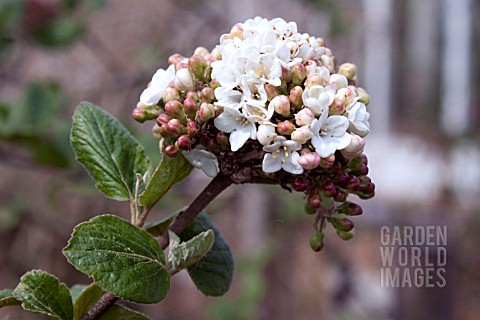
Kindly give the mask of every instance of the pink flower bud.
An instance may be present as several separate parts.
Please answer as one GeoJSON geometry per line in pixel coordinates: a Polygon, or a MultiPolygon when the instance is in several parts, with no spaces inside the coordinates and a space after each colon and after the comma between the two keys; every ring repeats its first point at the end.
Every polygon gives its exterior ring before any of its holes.
{"type": "Polygon", "coordinates": [[[163,126],[161,125],[165,124],[173,118],[164,113],[162,114],[161,114],[157,117],[156,122],[159,126],[163,126]]]}
{"type": "Polygon", "coordinates": [[[344,102],[339,99],[335,98],[334,99],[334,100],[330,106],[329,109],[329,115],[342,115],[345,111],[345,106],[344,102]]]}
{"type": "Polygon", "coordinates": [[[357,96],[359,97],[358,101],[363,103],[366,105],[368,105],[369,104],[371,99],[370,96],[363,88],[358,87],[356,88],[357,96]]]}
{"type": "Polygon", "coordinates": [[[172,157],[176,157],[178,154],[180,150],[179,149],[176,145],[170,145],[166,147],[164,151],[167,156],[172,157]]]}
{"type": "Polygon", "coordinates": [[[351,63],[345,63],[339,66],[339,73],[345,76],[348,80],[352,80],[354,79],[356,75],[357,69],[356,65],[351,63]]]}
{"type": "Polygon", "coordinates": [[[260,143],[261,144],[265,146],[270,144],[274,139],[277,135],[275,131],[275,127],[272,125],[265,124],[261,124],[258,128],[257,133],[257,139],[260,143]]]}
{"type": "Polygon", "coordinates": [[[301,108],[303,105],[302,94],[303,96],[303,91],[302,87],[298,86],[296,86],[291,89],[289,97],[289,101],[294,105],[297,110],[301,109],[301,108]]]}
{"type": "Polygon", "coordinates": [[[346,218],[332,218],[331,222],[335,229],[341,231],[347,232],[352,230],[354,227],[354,223],[350,220],[346,218]]]}
{"type": "Polygon", "coordinates": [[[303,152],[301,156],[299,158],[298,162],[304,169],[309,170],[315,169],[315,168],[319,166],[321,157],[315,152],[303,152]]]}
{"type": "Polygon", "coordinates": [[[290,102],[288,97],[284,95],[279,95],[272,99],[271,103],[274,107],[275,112],[283,116],[289,116],[290,114],[290,102]]]}
{"type": "Polygon", "coordinates": [[[209,52],[206,48],[202,47],[197,47],[194,51],[194,55],[204,56],[208,54],[209,54],[209,52]]]}
{"type": "Polygon", "coordinates": [[[314,208],[320,208],[322,204],[321,197],[319,193],[317,192],[313,192],[311,193],[310,193],[307,199],[307,201],[308,205],[314,208]]]}
{"type": "Polygon", "coordinates": [[[207,150],[208,150],[212,152],[212,153],[216,153],[220,152],[220,146],[216,143],[216,139],[212,138],[207,140],[207,146],[206,144],[207,150]]]}
{"type": "Polygon", "coordinates": [[[305,144],[306,142],[312,138],[313,134],[309,126],[301,126],[293,131],[291,134],[291,138],[292,140],[301,144],[305,144]]]}
{"type": "Polygon", "coordinates": [[[291,72],[289,68],[286,68],[282,67],[282,72],[281,81],[287,83],[291,82],[292,81],[292,77],[291,72]]]}
{"type": "Polygon", "coordinates": [[[182,121],[185,120],[185,112],[183,106],[181,102],[174,100],[172,100],[167,103],[166,104],[164,108],[168,115],[174,118],[178,119],[182,121]]]}
{"type": "Polygon", "coordinates": [[[335,161],[335,155],[333,154],[325,158],[321,158],[320,165],[321,168],[327,169],[332,167],[335,161]]]}
{"type": "Polygon", "coordinates": [[[347,185],[349,180],[349,174],[343,171],[339,172],[333,178],[335,183],[340,186],[343,187],[347,185]]]}
{"type": "Polygon", "coordinates": [[[339,89],[335,95],[335,98],[343,102],[345,106],[348,106],[353,100],[355,96],[354,92],[349,88],[348,87],[346,88],[339,89]]]}
{"type": "Polygon", "coordinates": [[[166,88],[165,89],[163,93],[163,101],[166,103],[172,100],[175,100],[180,101],[181,99],[180,93],[178,89],[176,87],[170,86],[166,88]]]}
{"type": "Polygon", "coordinates": [[[216,80],[214,79],[210,81],[209,86],[212,90],[214,90],[219,87],[221,86],[219,82],[216,80]]]}
{"type": "Polygon", "coordinates": [[[168,58],[168,63],[172,65],[176,65],[182,61],[185,57],[177,53],[172,55],[168,58]]]}
{"type": "MultiPolygon", "coordinates": [[[[313,73],[312,72],[312,70],[316,68],[318,66],[316,62],[313,60],[308,60],[307,62],[306,60],[305,66],[307,74],[313,73]]],[[[308,76],[307,77],[308,79],[308,76]]]]}
{"type": "Polygon", "coordinates": [[[152,136],[157,139],[161,139],[163,136],[161,135],[160,128],[156,123],[152,128],[152,136]]]}
{"type": "Polygon", "coordinates": [[[192,145],[192,141],[190,137],[187,135],[182,135],[177,139],[176,144],[179,149],[188,151],[189,150],[190,150],[192,145]]]}
{"type": "Polygon", "coordinates": [[[301,109],[296,115],[295,113],[295,121],[298,126],[305,126],[310,125],[315,118],[313,113],[307,108],[303,108],[305,109],[301,109]]]}
{"type": "Polygon", "coordinates": [[[321,59],[322,65],[326,67],[330,72],[334,72],[335,66],[334,60],[330,56],[326,55],[322,55],[320,59],[321,59]]]}
{"type": "Polygon", "coordinates": [[[239,24],[235,24],[232,28],[230,32],[230,39],[234,39],[236,37],[242,40],[243,40],[243,27],[239,24]]]}
{"type": "Polygon", "coordinates": [[[209,87],[206,87],[202,89],[200,93],[200,98],[202,102],[207,103],[212,103],[215,99],[214,91],[213,89],[209,87]]]}
{"type": "Polygon", "coordinates": [[[229,139],[228,135],[224,132],[219,132],[216,136],[216,141],[222,150],[229,150],[230,148],[229,139]]]}
{"type": "Polygon", "coordinates": [[[292,79],[292,83],[294,86],[299,85],[301,85],[307,76],[306,70],[304,65],[302,64],[304,63],[296,63],[291,70],[292,79]]]}
{"type": "Polygon", "coordinates": [[[189,98],[195,101],[196,102],[200,102],[199,96],[198,95],[196,91],[188,91],[186,94],[186,99],[190,99],[189,98]]]}
{"type": "Polygon", "coordinates": [[[145,109],[136,107],[136,108],[133,109],[132,114],[132,118],[138,122],[141,123],[145,122],[147,119],[148,118],[147,113],[145,109]]]}
{"type": "Polygon", "coordinates": [[[214,58],[216,60],[221,60],[222,58],[220,50],[218,47],[215,47],[211,52],[211,54],[214,58]]]}
{"type": "Polygon", "coordinates": [[[200,108],[197,114],[201,122],[204,123],[211,119],[215,117],[215,109],[213,105],[208,103],[202,103],[200,106],[200,108]]]}
{"type": "Polygon", "coordinates": [[[174,136],[179,136],[187,133],[186,127],[181,124],[180,120],[176,119],[172,119],[165,125],[169,132],[174,136]]]}
{"type": "Polygon", "coordinates": [[[363,151],[365,146],[365,142],[363,138],[355,134],[351,133],[351,141],[349,145],[344,149],[340,151],[344,158],[348,159],[352,159],[357,157],[361,155],[363,151]]]}
{"type": "Polygon", "coordinates": [[[302,192],[306,191],[309,188],[310,184],[303,176],[299,176],[294,179],[292,183],[292,186],[295,191],[302,192]]]}
{"type": "Polygon", "coordinates": [[[334,184],[330,179],[322,184],[321,189],[322,190],[325,197],[334,197],[336,194],[336,188],[334,184]]]}
{"type": "Polygon", "coordinates": [[[190,137],[191,137],[195,136],[198,132],[198,126],[195,121],[188,121],[187,124],[187,132],[190,137]]]}
{"type": "Polygon", "coordinates": [[[360,187],[360,180],[355,176],[351,175],[349,178],[346,188],[348,188],[346,189],[352,192],[356,192],[360,187]]]}
{"type": "Polygon", "coordinates": [[[345,202],[347,198],[348,194],[347,192],[340,190],[342,189],[337,189],[337,192],[334,198],[335,201],[338,202],[345,202]]]}
{"type": "Polygon", "coordinates": [[[321,75],[313,73],[308,75],[305,82],[305,87],[309,88],[315,85],[319,85],[322,86],[325,84],[325,80],[321,75]]]}
{"type": "Polygon", "coordinates": [[[292,122],[288,121],[284,121],[277,124],[277,130],[279,134],[284,135],[289,135],[295,130],[295,126],[292,122]]]}
{"type": "Polygon", "coordinates": [[[175,136],[168,130],[167,124],[164,124],[160,126],[158,130],[157,130],[160,135],[164,138],[170,138],[175,136]]]}
{"type": "Polygon", "coordinates": [[[187,98],[184,100],[183,107],[185,112],[189,118],[189,119],[194,120],[198,110],[198,103],[194,100],[191,98],[187,98]]]}
{"type": "Polygon", "coordinates": [[[354,216],[361,215],[363,212],[362,208],[357,204],[350,202],[347,201],[337,208],[337,209],[339,212],[350,216],[354,216]]]}
{"type": "Polygon", "coordinates": [[[324,39],[320,37],[318,37],[315,39],[319,47],[325,47],[326,45],[326,43],[324,39]]]}

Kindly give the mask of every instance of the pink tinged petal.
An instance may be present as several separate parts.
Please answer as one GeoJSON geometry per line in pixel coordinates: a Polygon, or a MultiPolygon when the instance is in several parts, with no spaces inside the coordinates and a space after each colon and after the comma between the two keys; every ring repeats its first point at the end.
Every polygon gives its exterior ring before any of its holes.
{"type": "Polygon", "coordinates": [[[290,157],[288,157],[286,161],[282,164],[282,168],[286,171],[293,174],[302,174],[304,170],[302,166],[298,164],[298,160],[301,156],[296,152],[292,152],[290,157]]]}
{"type": "Polygon", "coordinates": [[[262,164],[262,170],[267,173],[271,173],[279,171],[282,167],[282,161],[280,157],[275,157],[275,159],[271,153],[267,153],[264,157],[262,164]]]}

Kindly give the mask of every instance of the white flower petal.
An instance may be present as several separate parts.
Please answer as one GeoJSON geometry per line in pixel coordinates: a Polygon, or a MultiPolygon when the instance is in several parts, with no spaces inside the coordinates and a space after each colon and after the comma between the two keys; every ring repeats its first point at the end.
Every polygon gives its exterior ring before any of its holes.
{"type": "Polygon", "coordinates": [[[231,150],[235,152],[236,151],[240,149],[246,142],[250,137],[252,132],[251,125],[247,125],[247,126],[239,128],[231,133],[229,139],[231,147],[231,150]]]}
{"type": "Polygon", "coordinates": [[[267,153],[264,157],[262,164],[262,170],[267,173],[271,173],[279,171],[282,167],[282,162],[280,158],[278,157],[274,158],[272,154],[271,153],[267,153]]]}
{"type": "Polygon", "coordinates": [[[302,174],[304,170],[302,166],[298,164],[298,160],[301,156],[296,152],[292,152],[291,156],[290,156],[286,162],[282,164],[282,168],[286,171],[293,174],[302,174]]]}

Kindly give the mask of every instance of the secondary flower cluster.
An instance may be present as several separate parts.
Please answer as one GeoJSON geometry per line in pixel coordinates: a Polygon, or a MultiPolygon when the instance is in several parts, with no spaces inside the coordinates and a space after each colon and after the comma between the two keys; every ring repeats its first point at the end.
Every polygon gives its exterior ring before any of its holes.
{"type": "MultiPolygon", "coordinates": [[[[177,156],[180,152],[194,166],[202,169],[209,177],[214,177],[221,171],[240,183],[256,177],[278,178],[283,187],[288,185],[307,194],[309,207],[320,209],[321,198],[326,196],[344,203],[343,213],[353,211],[352,215],[358,214],[358,208],[345,201],[348,193],[356,193],[365,199],[374,195],[374,185],[366,175],[368,171],[366,157],[362,154],[365,144],[364,138],[370,131],[368,105],[370,98],[363,88],[356,87],[356,66],[348,63],[337,66],[335,57],[322,38],[298,33],[296,24],[279,18],[270,20],[257,17],[233,26],[230,33],[221,36],[219,45],[210,52],[204,48],[197,48],[189,59],[176,53],[169,58],[169,66],[166,70],[158,69],[149,85],[141,94],[139,103],[133,112],[133,117],[140,122],[156,118],[153,134],[162,141],[161,148],[169,156],[177,156]]],[[[332,218],[323,212],[333,226],[332,218]]]]}

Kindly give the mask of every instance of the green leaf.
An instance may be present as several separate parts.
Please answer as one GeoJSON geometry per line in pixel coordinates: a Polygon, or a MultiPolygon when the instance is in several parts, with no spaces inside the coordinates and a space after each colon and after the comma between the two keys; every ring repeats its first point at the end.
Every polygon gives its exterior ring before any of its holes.
{"type": "Polygon", "coordinates": [[[213,231],[211,229],[201,233],[187,241],[181,242],[179,237],[173,232],[169,231],[170,245],[170,249],[168,257],[169,267],[171,274],[193,265],[198,262],[209,252],[213,245],[215,238],[213,231]]]}
{"type": "Polygon", "coordinates": [[[155,237],[163,235],[168,229],[171,225],[176,219],[178,215],[186,209],[186,207],[185,207],[181,209],[173,212],[165,216],[154,222],[147,224],[143,227],[148,233],[155,237]]]}
{"type": "Polygon", "coordinates": [[[115,216],[105,215],[95,217],[89,221],[76,226],[67,246],[63,251],[69,262],[82,272],[94,278],[97,285],[105,291],[111,292],[125,300],[141,303],[155,303],[161,301],[167,294],[170,282],[169,274],[165,266],[165,257],[161,248],[154,238],[144,230],[134,226],[128,222],[115,216]]]}
{"type": "Polygon", "coordinates": [[[22,304],[21,303],[21,301],[17,300],[13,295],[13,290],[9,289],[3,289],[5,290],[0,290],[0,308],[8,306],[13,306],[22,304]]]}
{"type": "Polygon", "coordinates": [[[104,293],[104,291],[95,284],[91,284],[89,287],[82,286],[83,288],[78,297],[74,300],[73,311],[73,319],[78,320],[99,300],[104,293]]]}
{"type": "Polygon", "coordinates": [[[21,301],[22,301],[22,307],[26,310],[50,316],[56,319],[67,320],[71,320],[73,315],[73,307],[69,291],[66,285],[62,283],[55,277],[41,270],[34,270],[25,274],[16,288],[13,293],[14,297],[21,301]]]}
{"type": "Polygon", "coordinates": [[[83,290],[84,290],[89,286],[85,285],[76,284],[72,286],[69,291],[72,299],[72,301],[75,305],[75,303],[81,294],[83,290]]]}
{"type": "MultiPolygon", "coordinates": [[[[144,176],[149,174],[150,166],[150,161],[145,155],[142,147],[137,141],[125,128],[119,121],[93,104],[83,101],[77,108],[74,114],[71,135],[71,142],[76,155],[76,159],[84,166],[96,183],[96,187],[108,197],[118,200],[134,200],[137,180],[136,174],[144,176]]],[[[140,191],[144,188],[141,184],[140,191]]]]}
{"type": "Polygon", "coordinates": [[[80,37],[86,30],[86,26],[84,22],[69,16],[63,16],[52,20],[33,30],[31,35],[35,41],[42,45],[51,47],[64,46],[70,45],[80,37]]]}
{"type": "Polygon", "coordinates": [[[216,228],[211,222],[207,214],[202,211],[195,219],[179,236],[182,241],[187,241],[207,230],[212,229],[214,234],[215,240],[211,249],[198,263],[188,268],[188,272],[192,280],[198,289],[207,296],[220,296],[224,294],[228,291],[232,280],[234,268],[233,258],[230,250],[227,244],[216,228]]]}
{"type": "Polygon", "coordinates": [[[155,171],[145,190],[141,195],[139,199],[140,204],[147,207],[151,207],[160,200],[163,196],[172,186],[186,178],[191,172],[193,168],[187,160],[181,155],[174,158],[166,156],[163,157],[155,171]]]}
{"type": "Polygon", "coordinates": [[[149,318],[143,314],[140,313],[132,310],[123,306],[115,304],[111,307],[108,310],[100,319],[101,320],[149,320],[149,318]]]}

